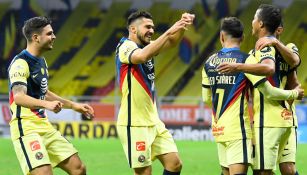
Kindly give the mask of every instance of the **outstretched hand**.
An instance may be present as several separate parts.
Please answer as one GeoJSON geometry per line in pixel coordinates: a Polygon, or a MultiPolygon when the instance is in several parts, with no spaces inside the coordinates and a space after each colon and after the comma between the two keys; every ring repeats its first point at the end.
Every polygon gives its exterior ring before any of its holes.
{"type": "Polygon", "coordinates": [[[92,107],[91,106],[87,104],[77,103],[73,103],[72,108],[74,110],[81,113],[86,117],[89,119],[92,119],[94,116],[94,111],[92,107]]]}

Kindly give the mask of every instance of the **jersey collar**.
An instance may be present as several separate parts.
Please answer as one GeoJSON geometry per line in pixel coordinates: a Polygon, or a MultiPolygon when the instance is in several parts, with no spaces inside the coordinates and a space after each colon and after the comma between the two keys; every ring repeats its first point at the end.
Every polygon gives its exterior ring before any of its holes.
{"type": "Polygon", "coordinates": [[[26,56],[27,56],[36,61],[40,62],[42,59],[38,57],[36,57],[34,56],[25,49],[22,51],[26,56]]]}
{"type": "Polygon", "coordinates": [[[234,48],[222,48],[221,51],[225,53],[231,51],[237,51],[241,49],[237,47],[232,47],[234,48]]]}

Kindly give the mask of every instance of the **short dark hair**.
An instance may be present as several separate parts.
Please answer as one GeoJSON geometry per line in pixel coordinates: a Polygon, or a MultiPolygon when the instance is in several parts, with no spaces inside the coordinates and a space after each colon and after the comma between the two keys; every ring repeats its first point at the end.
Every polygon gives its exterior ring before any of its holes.
{"type": "Polygon", "coordinates": [[[41,16],[37,17],[34,17],[29,19],[24,22],[24,27],[23,25],[22,31],[24,36],[28,41],[32,41],[32,34],[36,32],[37,33],[41,33],[43,28],[48,25],[52,23],[52,22],[49,18],[41,16]]]}
{"type": "Polygon", "coordinates": [[[277,28],[281,25],[282,21],[282,17],[281,10],[278,8],[272,5],[266,4],[261,4],[258,9],[259,10],[261,10],[258,13],[258,19],[263,22],[264,26],[270,33],[274,33],[277,28]]]}
{"type": "Polygon", "coordinates": [[[226,17],[221,20],[221,25],[220,30],[225,32],[235,38],[241,38],[243,35],[244,27],[242,23],[238,18],[234,17],[226,17]]]}
{"type": "Polygon", "coordinates": [[[140,18],[143,18],[152,19],[152,16],[149,12],[145,11],[138,11],[131,13],[128,18],[127,23],[127,27],[136,20],[140,18]]]}

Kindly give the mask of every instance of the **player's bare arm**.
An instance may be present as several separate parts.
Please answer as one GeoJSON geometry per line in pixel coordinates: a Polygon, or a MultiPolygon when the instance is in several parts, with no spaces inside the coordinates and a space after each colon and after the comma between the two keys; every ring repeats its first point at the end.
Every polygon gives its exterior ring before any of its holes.
{"type": "MultiPolygon", "coordinates": [[[[184,34],[185,30],[188,30],[187,27],[185,27],[183,28],[177,32],[172,35],[170,35],[169,39],[167,41],[164,45],[162,50],[165,50],[170,48],[173,47],[178,44],[178,43],[182,38],[184,34]]],[[[187,26],[193,24],[193,19],[194,21],[195,16],[194,14],[184,13],[183,12],[181,19],[182,20],[189,22],[187,26]]]]}
{"type": "Polygon", "coordinates": [[[227,74],[231,73],[242,72],[249,73],[254,75],[269,76],[274,74],[275,70],[275,65],[274,61],[270,59],[265,59],[267,60],[263,60],[260,64],[253,64],[235,63],[223,63],[221,64],[217,67],[218,71],[218,72],[227,74]]]}
{"type": "MultiPolygon", "coordinates": [[[[301,88],[301,84],[299,82],[299,80],[298,80],[296,71],[292,71],[288,76],[287,74],[287,82],[285,88],[285,89],[289,89],[288,90],[301,88]]],[[[293,103],[293,100],[288,100],[288,103],[291,104],[293,103]]]]}
{"type": "Polygon", "coordinates": [[[131,56],[131,62],[134,64],[138,64],[146,62],[152,58],[153,56],[158,55],[164,46],[168,41],[169,39],[175,35],[176,36],[179,31],[184,30],[187,25],[191,25],[192,24],[191,20],[188,20],[184,18],[178,21],[170,28],[164,33],[154,41],[153,41],[142,49],[139,49],[135,50],[131,56]]]}
{"type": "Polygon", "coordinates": [[[49,102],[44,100],[36,99],[27,95],[26,92],[27,92],[27,88],[26,86],[21,84],[17,84],[12,87],[12,91],[14,96],[14,99],[16,104],[27,108],[34,109],[39,109],[44,108],[48,110],[52,111],[56,113],[60,112],[62,108],[62,103],[59,101],[51,101],[49,102]]]}
{"type": "Polygon", "coordinates": [[[93,109],[90,105],[81,103],[77,103],[61,97],[54,93],[49,90],[48,90],[46,94],[46,100],[50,101],[54,101],[55,100],[59,101],[63,104],[63,108],[73,109],[74,110],[85,115],[88,119],[93,118],[94,114],[94,110],[93,109]]]}
{"type": "Polygon", "coordinates": [[[294,53],[280,41],[277,38],[273,37],[261,37],[256,43],[256,48],[257,50],[261,50],[263,48],[267,46],[274,46],[280,53],[284,59],[290,66],[292,68],[297,67],[300,63],[300,59],[298,55],[294,53]]]}

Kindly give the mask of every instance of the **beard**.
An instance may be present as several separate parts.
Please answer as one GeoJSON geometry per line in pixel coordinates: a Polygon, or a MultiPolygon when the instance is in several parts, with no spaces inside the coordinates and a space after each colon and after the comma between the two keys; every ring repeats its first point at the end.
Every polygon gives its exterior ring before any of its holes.
{"type": "Polygon", "coordinates": [[[137,32],[137,36],[138,40],[142,43],[143,46],[145,46],[149,44],[150,44],[151,39],[150,39],[145,36],[149,34],[141,35],[140,32],[137,32]]]}

